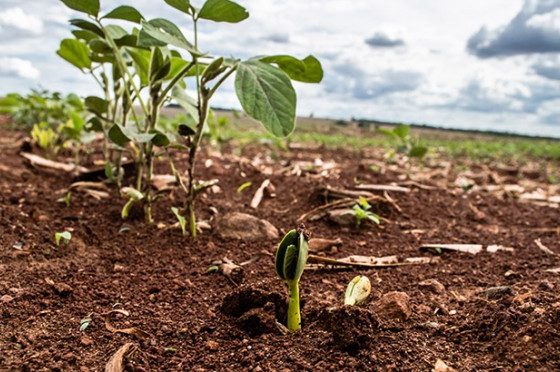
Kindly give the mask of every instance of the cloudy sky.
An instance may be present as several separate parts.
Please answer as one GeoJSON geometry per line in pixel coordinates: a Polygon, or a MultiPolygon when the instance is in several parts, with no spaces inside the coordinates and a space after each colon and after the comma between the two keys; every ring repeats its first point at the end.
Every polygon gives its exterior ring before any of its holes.
{"type": "MultiPolygon", "coordinates": [[[[311,53],[320,59],[325,69],[325,80],[319,85],[297,84],[299,114],[343,118],[356,117],[439,125],[448,127],[486,129],[560,137],[560,0],[390,0],[238,0],[252,15],[242,24],[207,24],[202,29],[201,48],[215,54],[244,58],[254,55],[287,53],[302,57],[311,53]]],[[[76,69],[61,62],[55,53],[60,39],[69,35],[68,19],[76,15],[54,0],[0,0],[0,94],[15,91],[23,92],[39,85],[49,89],[86,95],[96,93],[96,86],[76,69]]],[[[137,0],[133,1],[101,0],[103,10],[107,11],[120,4],[134,4],[147,18],[166,17],[181,25],[189,38],[191,24],[161,0],[137,0]]],[[[231,84],[215,98],[215,106],[239,107],[231,84]]]]}

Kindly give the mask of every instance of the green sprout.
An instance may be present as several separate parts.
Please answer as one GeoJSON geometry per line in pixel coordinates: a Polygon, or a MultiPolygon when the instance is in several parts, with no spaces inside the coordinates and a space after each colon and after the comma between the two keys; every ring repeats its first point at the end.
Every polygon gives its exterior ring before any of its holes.
{"type": "Polygon", "coordinates": [[[345,294],[345,305],[352,306],[356,305],[366,300],[369,295],[371,291],[371,283],[367,277],[358,275],[351,280],[347,287],[345,294]]]}
{"type": "Polygon", "coordinates": [[[64,197],[58,199],[57,202],[62,203],[63,203],[67,206],[65,207],[70,207],[71,203],[72,192],[70,191],[68,191],[65,195],[64,197]]]}
{"type": "Polygon", "coordinates": [[[356,220],[356,226],[360,226],[363,221],[370,221],[376,224],[380,224],[380,217],[376,214],[370,211],[371,207],[366,198],[360,196],[356,204],[352,208],[354,216],[356,220]]]}
{"type": "Polygon", "coordinates": [[[276,254],[275,266],[278,276],[288,284],[289,296],[287,326],[290,331],[297,331],[301,329],[300,301],[299,298],[299,282],[304,270],[308,255],[308,244],[307,239],[302,229],[294,230],[288,232],[279,244],[276,254]]]}
{"type": "Polygon", "coordinates": [[[247,181],[240,185],[237,189],[237,193],[239,193],[243,192],[243,191],[253,185],[251,181],[247,181]]]}
{"type": "Polygon", "coordinates": [[[187,222],[185,217],[181,215],[178,208],[174,207],[172,207],[171,210],[176,217],[178,221],[182,231],[182,235],[185,236],[186,234],[186,226],[187,222]]]}
{"type": "Polygon", "coordinates": [[[69,242],[72,236],[70,232],[66,231],[62,232],[56,232],[54,238],[55,238],[55,242],[57,246],[60,246],[61,239],[63,241],[66,246],[69,242]]]}
{"type": "Polygon", "coordinates": [[[121,192],[124,196],[128,197],[128,201],[127,202],[123,207],[121,211],[121,217],[123,220],[127,219],[131,208],[133,204],[143,199],[145,195],[141,193],[141,192],[134,188],[130,187],[122,187],[121,192]]]}

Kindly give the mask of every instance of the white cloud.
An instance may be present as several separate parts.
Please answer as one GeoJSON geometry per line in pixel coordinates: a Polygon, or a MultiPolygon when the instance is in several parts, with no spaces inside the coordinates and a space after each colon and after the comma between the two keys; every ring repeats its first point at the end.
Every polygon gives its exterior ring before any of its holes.
{"type": "Polygon", "coordinates": [[[37,35],[43,33],[43,22],[38,16],[24,12],[21,7],[15,7],[4,10],[0,12],[0,29],[6,28],[10,28],[27,32],[37,35]]]}
{"type": "Polygon", "coordinates": [[[40,75],[40,71],[36,68],[33,65],[30,61],[24,59],[12,57],[0,57],[0,75],[8,77],[12,77],[16,76],[25,79],[37,79],[40,75]]]}

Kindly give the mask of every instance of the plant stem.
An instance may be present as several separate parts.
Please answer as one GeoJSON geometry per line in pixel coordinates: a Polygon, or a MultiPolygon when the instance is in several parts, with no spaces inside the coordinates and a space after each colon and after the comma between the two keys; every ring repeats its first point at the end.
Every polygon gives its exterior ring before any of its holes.
{"type": "MultiPolygon", "coordinates": [[[[146,155],[147,170],[146,179],[146,195],[145,216],[148,223],[153,223],[152,210],[152,202],[153,200],[152,196],[151,181],[153,173],[154,162],[153,153],[153,144],[151,141],[145,145],[146,155]]],[[[160,108],[158,103],[159,97],[157,94],[153,94],[151,102],[151,112],[148,118],[148,132],[155,130],[156,124],[159,118],[159,110],[160,108]]]]}
{"type": "Polygon", "coordinates": [[[299,280],[294,280],[292,281],[288,281],[289,296],[288,311],[287,326],[290,331],[297,331],[301,329],[300,301],[299,296],[299,280]]]}

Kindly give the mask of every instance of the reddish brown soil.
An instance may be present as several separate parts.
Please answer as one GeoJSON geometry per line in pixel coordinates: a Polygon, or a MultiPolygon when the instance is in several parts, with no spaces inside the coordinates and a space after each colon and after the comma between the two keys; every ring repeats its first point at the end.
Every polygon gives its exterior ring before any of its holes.
{"type": "MultiPolygon", "coordinates": [[[[2,131],[0,138],[0,370],[102,370],[111,356],[126,342],[134,343],[134,350],[126,359],[127,370],[403,370],[430,370],[438,359],[459,370],[560,370],[560,275],[545,270],[560,266],[560,259],[537,249],[534,238],[560,254],[558,235],[533,229],[560,226],[559,210],[473,193],[415,189],[407,194],[390,194],[403,211],[383,210],[386,221],[379,227],[341,228],[320,220],[306,224],[313,237],[340,238],[345,242],[332,257],[344,257],[352,254],[409,257],[431,254],[418,252],[420,243],[462,243],[499,244],[515,248],[515,252],[468,254],[444,253],[439,264],[362,271],[306,270],[301,281],[303,331],[284,336],[274,323],[283,320],[285,286],[275,275],[271,256],[245,267],[244,283],[239,287],[220,274],[205,274],[209,264],[226,256],[235,262],[245,261],[260,251],[274,252],[277,241],[249,243],[222,240],[212,232],[205,232],[195,242],[181,235],[169,206],[181,204],[182,196],[178,190],[157,201],[155,217],[167,227],[147,226],[140,217],[123,223],[120,219],[121,197],[99,200],[75,193],[70,208],[56,202],[72,181],[69,175],[28,167],[17,153],[17,133],[2,131]],[[358,272],[369,277],[374,285],[371,300],[359,309],[340,308],[345,286],[358,272]],[[394,290],[408,294],[412,313],[408,320],[390,319],[378,309],[381,296],[394,290]],[[111,333],[105,326],[103,314],[114,308],[127,310],[131,315],[113,314],[109,321],[116,328],[137,327],[148,336],[111,333]],[[53,244],[53,234],[71,228],[74,235],[68,246],[53,244]],[[446,288],[440,293],[418,283],[434,278],[446,288]],[[497,286],[510,286],[501,293],[486,295],[483,290],[497,286]],[[92,323],[81,333],[80,320],[92,313],[92,323]],[[486,215],[474,216],[469,203],[486,215]],[[125,224],[130,230],[119,232],[125,224]]],[[[198,204],[198,213],[203,219],[211,217],[210,206],[222,214],[240,210],[270,221],[283,232],[295,226],[297,218],[322,202],[309,196],[318,185],[352,187],[356,176],[369,183],[386,183],[397,180],[397,173],[377,175],[358,166],[365,154],[325,150],[320,153],[324,161],[333,160],[341,167],[340,177],[313,178],[308,176],[280,175],[267,176],[232,159],[201,154],[200,179],[220,178],[221,194],[206,193],[198,204]],[[276,199],[266,199],[256,212],[247,206],[257,186],[268,176],[276,188],[276,199]],[[254,185],[242,193],[235,192],[238,186],[249,179],[254,185]],[[201,166],[208,157],[214,161],[210,167],[201,166]]],[[[317,150],[279,153],[269,148],[250,146],[241,151],[247,158],[271,152],[276,159],[315,159],[317,150]]],[[[165,163],[158,165],[158,173],[168,173],[165,163]]]]}

